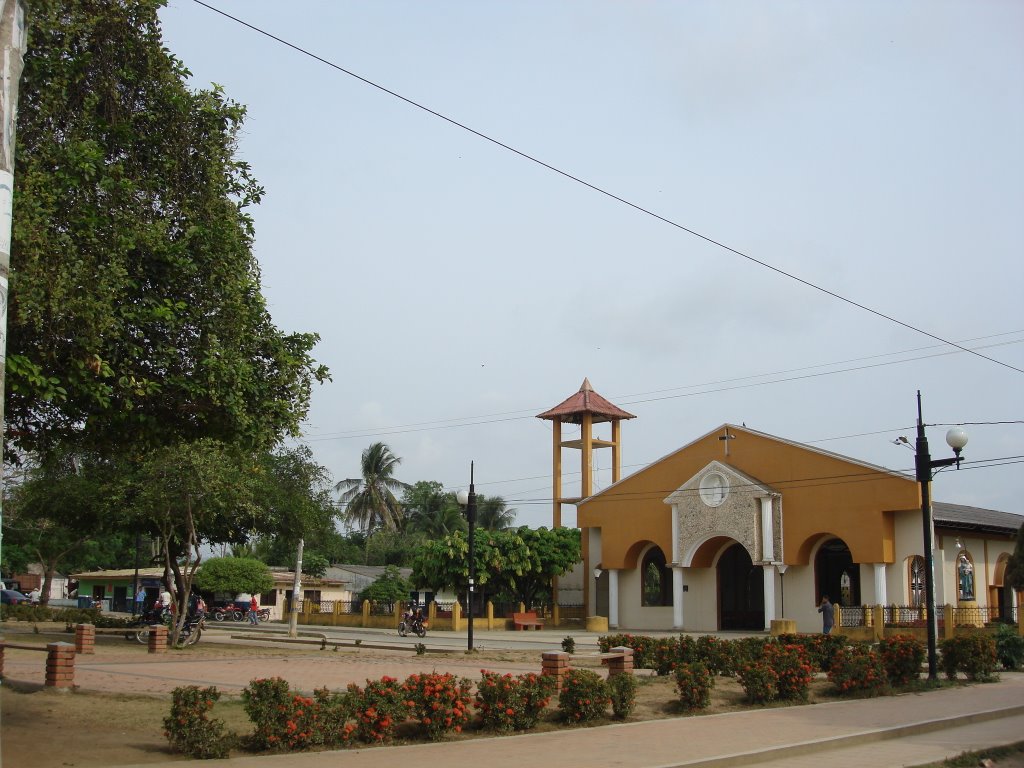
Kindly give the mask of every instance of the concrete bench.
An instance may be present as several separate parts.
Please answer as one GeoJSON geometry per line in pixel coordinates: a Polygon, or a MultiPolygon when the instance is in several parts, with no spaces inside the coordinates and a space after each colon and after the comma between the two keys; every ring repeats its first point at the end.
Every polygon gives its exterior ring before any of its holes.
{"type": "Polygon", "coordinates": [[[537,617],[536,612],[525,612],[521,613],[513,613],[513,630],[520,631],[530,628],[537,630],[543,629],[544,620],[537,617]]]}

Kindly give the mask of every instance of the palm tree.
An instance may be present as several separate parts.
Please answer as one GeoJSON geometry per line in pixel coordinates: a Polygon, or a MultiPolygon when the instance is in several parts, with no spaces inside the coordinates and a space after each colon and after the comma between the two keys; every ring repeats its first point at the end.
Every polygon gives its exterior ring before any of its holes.
{"type": "Polygon", "coordinates": [[[516,517],[516,508],[507,508],[505,500],[499,496],[488,497],[481,494],[477,496],[477,527],[482,530],[493,531],[507,530],[514,524],[516,517]]]}
{"type": "Polygon", "coordinates": [[[412,532],[419,533],[428,539],[439,539],[458,530],[466,530],[467,524],[453,494],[445,491],[441,483],[433,481],[420,481],[408,488],[403,498],[403,503],[407,516],[407,529],[412,532]]]}
{"type": "Polygon", "coordinates": [[[403,517],[401,504],[395,495],[395,491],[404,491],[408,485],[394,478],[393,474],[401,459],[393,454],[387,445],[377,441],[362,452],[361,461],[361,477],[342,480],[336,484],[335,490],[339,492],[341,504],[348,506],[343,516],[347,522],[355,525],[362,530],[371,531],[384,528],[395,532],[402,527],[403,517]]]}

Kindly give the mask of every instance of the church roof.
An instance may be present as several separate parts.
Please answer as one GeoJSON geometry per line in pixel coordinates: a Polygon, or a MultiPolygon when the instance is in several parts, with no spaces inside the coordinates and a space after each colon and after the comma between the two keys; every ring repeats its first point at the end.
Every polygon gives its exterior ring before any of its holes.
{"type": "Polygon", "coordinates": [[[586,377],[579,391],[555,407],[538,415],[537,418],[576,424],[581,424],[585,413],[591,414],[593,423],[600,423],[635,418],[635,415],[626,412],[603,397],[595,391],[586,377]]]}
{"type": "Polygon", "coordinates": [[[935,501],[933,505],[933,517],[936,525],[944,528],[989,533],[1015,534],[1024,522],[1024,517],[1018,514],[963,505],[935,501]]]}

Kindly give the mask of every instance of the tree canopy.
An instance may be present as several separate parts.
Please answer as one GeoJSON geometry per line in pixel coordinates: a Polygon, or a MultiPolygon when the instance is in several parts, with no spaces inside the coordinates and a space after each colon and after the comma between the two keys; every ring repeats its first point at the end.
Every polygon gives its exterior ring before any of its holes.
{"type": "Polygon", "coordinates": [[[269,569],[263,562],[252,558],[238,557],[219,557],[206,560],[196,574],[195,583],[198,588],[210,592],[228,593],[233,596],[240,593],[259,594],[266,592],[273,588],[273,578],[269,569]]]}
{"type": "Polygon", "coordinates": [[[408,601],[413,587],[401,574],[397,566],[388,565],[382,574],[371,584],[359,593],[360,599],[367,599],[379,602],[395,603],[408,601]]]}
{"type": "Polygon", "coordinates": [[[1018,528],[1014,552],[1008,560],[1004,578],[1004,583],[1006,587],[1020,591],[1024,591],[1024,524],[1018,528]]]}
{"type": "Polygon", "coordinates": [[[245,110],[216,87],[193,92],[186,86],[187,68],[163,47],[157,13],[164,0],[34,0],[28,8],[29,44],[22,78],[17,130],[16,175],[12,240],[6,411],[10,438],[22,449],[44,451],[58,441],[94,446],[159,446],[213,436],[226,442],[268,447],[296,428],[308,408],[311,385],[329,376],[309,355],[318,338],[312,333],[282,333],[271,321],[261,291],[259,268],[252,252],[253,225],[245,209],[264,193],[235,149],[245,110]]]}

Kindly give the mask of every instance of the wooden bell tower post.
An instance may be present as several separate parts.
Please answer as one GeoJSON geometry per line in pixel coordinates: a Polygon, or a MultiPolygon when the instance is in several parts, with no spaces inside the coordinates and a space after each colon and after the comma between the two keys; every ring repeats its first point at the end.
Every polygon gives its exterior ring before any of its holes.
{"type": "MultiPolygon", "coordinates": [[[[618,482],[621,472],[620,421],[636,417],[606,400],[594,390],[588,379],[584,379],[579,391],[558,405],[536,417],[552,421],[552,443],[553,455],[552,472],[553,528],[561,528],[561,508],[563,504],[577,504],[593,494],[593,451],[597,448],[612,448],[612,482],[618,482]],[[577,497],[567,497],[563,495],[562,482],[562,452],[564,448],[578,449],[581,454],[581,494],[577,497]],[[581,425],[580,439],[562,441],[562,423],[581,425]],[[593,425],[611,421],[611,440],[593,438],[593,425]]],[[[557,579],[553,586],[553,601],[557,611],[557,579]]],[[[583,547],[586,552],[587,542],[584,536],[583,547]]]]}

